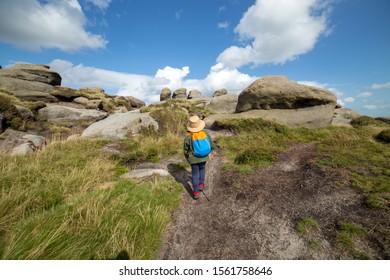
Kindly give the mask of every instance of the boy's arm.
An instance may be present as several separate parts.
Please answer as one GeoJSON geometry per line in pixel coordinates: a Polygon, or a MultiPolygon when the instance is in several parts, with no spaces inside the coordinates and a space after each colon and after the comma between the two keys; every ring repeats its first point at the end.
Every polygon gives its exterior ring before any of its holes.
{"type": "Polygon", "coordinates": [[[211,148],[212,151],[215,147],[215,144],[209,133],[206,131],[205,132],[206,134],[210,140],[211,148]]]}
{"type": "Polygon", "coordinates": [[[183,152],[186,159],[188,160],[188,158],[190,150],[190,146],[189,146],[190,144],[188,140],[188,137],[185,137],[183,145],[183,152]]]}

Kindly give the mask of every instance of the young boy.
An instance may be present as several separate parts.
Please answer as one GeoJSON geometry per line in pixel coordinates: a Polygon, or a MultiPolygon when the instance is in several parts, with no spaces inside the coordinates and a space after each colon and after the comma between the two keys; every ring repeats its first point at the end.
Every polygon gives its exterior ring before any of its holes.
{"type": "Polygon", "coordinates": [[[207,136],[210,145],[210,149],[213,150],[214,148],[214,144],[208,132],[204,131],[205,124],[206,123],[197,116],[191,116],[187,124],[187,128],[188,132],[184,140],[184,144],[183,148],[184,150],[184,154],[188,162],[191,166],[192,175],[193,197],[195,200],[199,198],[200,192],[204,189],[204,185],[206,172],[206,163],[209,159],[209,155],[203,156],[196,156],[194,151],[193,144],[192,135],[199,132],[203,131],[207,136]]]}

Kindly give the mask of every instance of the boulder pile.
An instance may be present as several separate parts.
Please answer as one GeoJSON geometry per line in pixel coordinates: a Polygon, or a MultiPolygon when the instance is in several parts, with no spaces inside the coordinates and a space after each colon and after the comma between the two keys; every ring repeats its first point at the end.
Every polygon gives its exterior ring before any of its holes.
{"type": "MultiPolygon", "coordinates": [[[[51,70],[49,66],[38,64],[18,64],[12,67],[0,69],[0,149],[17,154],[26,154],[40,149],[47,142],[45,137],[58,131],[66,132],[71,135],[73,130],[79,131],[114,114],[131,112],[145,106],[144,102],[131,96],[115,96],[106,94],[102,88],[96,87],[90,87],[75,89],[61,86],[62,77],[56,72],[51,70]]],[[[121,120],[126,116],[133,121],[133,115],[124,115],[121,120]]],[[[133,132],[139,130],[140,124],[136,123],[136,127],[133,132]]]]}
{"type": "MultiPolygon", "coordinates": [[[[18,64],[12,67],[0,69],[0,150],[5,150],[17,154],[26,154],[41,149],[47,141],[47,136],[59,131],[73,137],[78,134],[84,137],[89,137],[111,139],[120,139],[137,135],[143,128],[159,130],[158,122],[144,109],[145,102],[131,96],[118,96],[106,94],[102,88],[96,87],[88,87],[76,89],[61,86],[62,77],[45,65],[18,64]]],[[[283,76],[268,76],[256,80],[239,94],[231,94],[224,88],[215,90],[211,97],[204,97],[200,91],[196,89],[190,90],[187,96],[187,88],[179,88],[172,91],[167,86],[161,90],[160,99],[161,104],[174,99],[187,105],[185,110],[188,115],[192,114],[193,108],[200,108],[208,111],[205,117],[206,127],[211,129],[216,120],[231,118],[261,118],[273,121],[293,127],[301,126],[310,128],[323,127],[331,124],[348,126],[359,114],[351,110],[337,107],[335,95],[329,91],[296,83],[283,76]]]]}

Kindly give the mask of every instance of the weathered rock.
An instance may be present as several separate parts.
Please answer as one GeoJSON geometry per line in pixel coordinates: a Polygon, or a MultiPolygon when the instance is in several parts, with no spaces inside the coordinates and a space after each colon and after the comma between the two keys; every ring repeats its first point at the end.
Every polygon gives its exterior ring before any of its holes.
{"type": "Polygon", "coordinates": [[[280,109],[262,110],[251,110],[246,112],[230,114],[218,114],[212,115],[208,117],[204,120],[206,124],[206,128],[213,128],[214,123],[216,120],[231,119],[256,118],[260,118],[272,121],[291,127],[295,127],[318,128],[325,127],[331,124],[333,116],[334,107],[329,105],[323,105],[319,106],[298,109],[284,110],[280,109]]]}
{"type": "Polygon", "coordinates": [[[168,88],[166,87],[162,89],[160,96],[160,101],[164,101],[171,98],[171,90],[168,88]]]}
{"type": "Polygon", "coordinates": [[[82,134],[83,137],[99,138],[108,139],[123,139],[139,133],[142,128],[147,128],[152,127],[156,130],[158,130],[158,123],[151,117],[147,114],[131,112],[121,113],[114,114],[101,121],[95,123],[88,127],[82,134]]]}
{"type": "Polygon", "coordinates": [[[25,155],[40,149],[45,145],[45,138],[41,136],[29,134],[24,132],[16,131],[11,129],[7,129],[2,135],[1,133],[0,142],[0,150],[16,155],[25,155]]]}
{"type": "Polygon", "coordinates": [[[72,100],[81,96],[80,92],[74,89],[66,87],[58,86],[57,86],[49,93],[52,95],[56,97],[61,100],[71,101],[72,100]]]}
{"type": "Polygon", "coordinates": [[[217,96],[227,95],[227,91],[224,87],[223,89],[216,90],[213,95],[213,97],[219,97],[217,96]]]}
{"type": "Polygon", "coordinates": [[[88,104],[89,100],[88,98],[82,97],[78,97],[74,99],[73,98],[73,102],[86,106],[88,104]]]}
{"type": "Polygon", "coordinates": [[[138,109],[144,107],[146,105],[145,102],[142,101],[136,98],[131,96],[127,96],[126,98],[130,103],[132,108],[136,108],[138,109]]]}
{"type": "Polygon", "coordinates": [[[185,88],[180,88],[176,90],[175,90],[172,96],[172,98],[177,98],[175,99],[182,98],[187,98],[187,89],[185,88]]]}
{"type": "Polygon", "coordinates": [[[170,176],[170,174],[167,170],[161,169],[137,169],[125,174],[121,175],[121,178],[126,179],[139,178],[143,178],[148,177],[153,175],[157,175],[165,177],[166,176],[170,176]]]}
{"type": "Polygon", "coordinates": [[[105,92],[106,91],[102,88],[98,87],[84,87],[79,89],[81,90],[79,91],[84,92],[91,92],[99,94],[104,94],[105,92]]]}
{"type": "Polygon", "coordinates": [[[23,120],[31,120],[35,119],[34,115],[31,110],[25,107],[19,105],[15,105],[16,109],[18,110],[19,114],[23,120]]]}
{"type": "MultiPolygon", "coordinates": [[[[269,76],[258,79],[240,93],[238,99],[238,103],[236,108],[236,112],[243,112],[255,109],[261,109],[265,110],[276,109],[294,109],[307,108],[316,106],[329,105],[335,109],[336,101],[336,96],[329,91],[296,83],[283,76],[269,76]]],[[[333,111],[331,113],[333,117],[333,111]]]]}
{"type": "Polygon", "coordinates": [[[238,95],[236,94],[226,94],[228,95],[223,95],[211,98],[209,103],[206,107],[206,108],[218,113],[233,113],[235,112],[238,100],[238,95]]]}
{"type": "Polygon", "coordinates": [[[13,92],[14,96],[15,96],[23,100],[30,101],[35,101],[52,102],[56,102],[59,100],[56,98],[48,93],[43,91],[27,90],[18,90],[13,92]]]}
{"type": "Polygon", "coordinates": [[[104,89],[97,87],[82,87],[84,88],[80,88],[79,91],[80,95],[89,99],[103,99],[107,97],[107,96],[105,93],[104,89]]]}
{"type": "Polygon", "coordinates": [[[86,105],[86,109],[102,109],[103,101],[104,100],[98,99],[92,99],[94,100],[89,100],[86,105]]]}
{"type": "Polygon", "coordinates": [[[57,73],[50,70],[48,66],[40,65],[19,64],[12,67],[0,70],[0,88],[21,99],[32,101],[54,102],[58,100],[55,97],[49,94],[54,88],[53,86],[61,84],[61,76],[57,73]]]}
{"type": "MultiPolygon", "coordinates": [[[[0,74],[0,88],[5,90],[8,91],[13,94],[16,92],[23,91],[40,92],[47,93],[51,92],[54,88],[53,86],[40,82],[22,80],[15,77],[1,76],[0,74]]],[[[1,75],[1,72],[6,70],[1,70],[0,73],[1,75]]]]}
{"type": "Polygon", "coordinates": [[[62,106],[57,105],[47,104],[47,107],[43,108],[38,111],[39,115],[45,117],[48,121],[59,122],[74,122],[93,121],[95,122],[104,119],[108,115],[107,113],[91,109],[80,109],[62,106]]]}
{"type": "Polygon", "coordinates": [[[190,99],[197,98],[201,98],[202,96],[201,92],[197,90],[191,90],[189,93],[187,98],[190,99]]]}
{"type": "Polygon", "coordinates": [[[351,122],[353,120],[359,117],[360,115],[359,113],[351,109],[345,108],[338,108],[340,109],[335,109],[334,116],[332,121],[332,125],[337,126],[341,126],[352,127],[351,122]]]}
{"type": "Polygon", "coordinates": [[[49,85],[54,86],[61,85],[61,81],[62,79],[60,75],[56,72],[51,70],[49,66],[40,64],[17,64],[11,67],[0,70],[0,77],[6,77],[33,82],[38,82],[49,85]]]}

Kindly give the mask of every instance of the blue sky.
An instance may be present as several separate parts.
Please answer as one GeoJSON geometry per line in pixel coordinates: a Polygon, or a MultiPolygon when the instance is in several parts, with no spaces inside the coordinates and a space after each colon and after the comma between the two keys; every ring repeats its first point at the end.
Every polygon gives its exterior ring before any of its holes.
{"type": "Polygon", "coordinates": [[[0,0],[0,66],[9,67],[16,63],[36,63],[49,65],[63,77],[62,85],[74,88],[97,86],[104,88],[107,93],[134,96],[148,103],[158,101],[161,89],[167,85],[172,91],[180,87],[200,90],[204,96],[210,96],[216,89],[227,88],[230,93],[239,93],[257,78],[270,75],[284,75],[295,81],[328,89],[335,93],[343,106],[371,116],[390,116],[390,0],[181,0],[0,0]]]}

